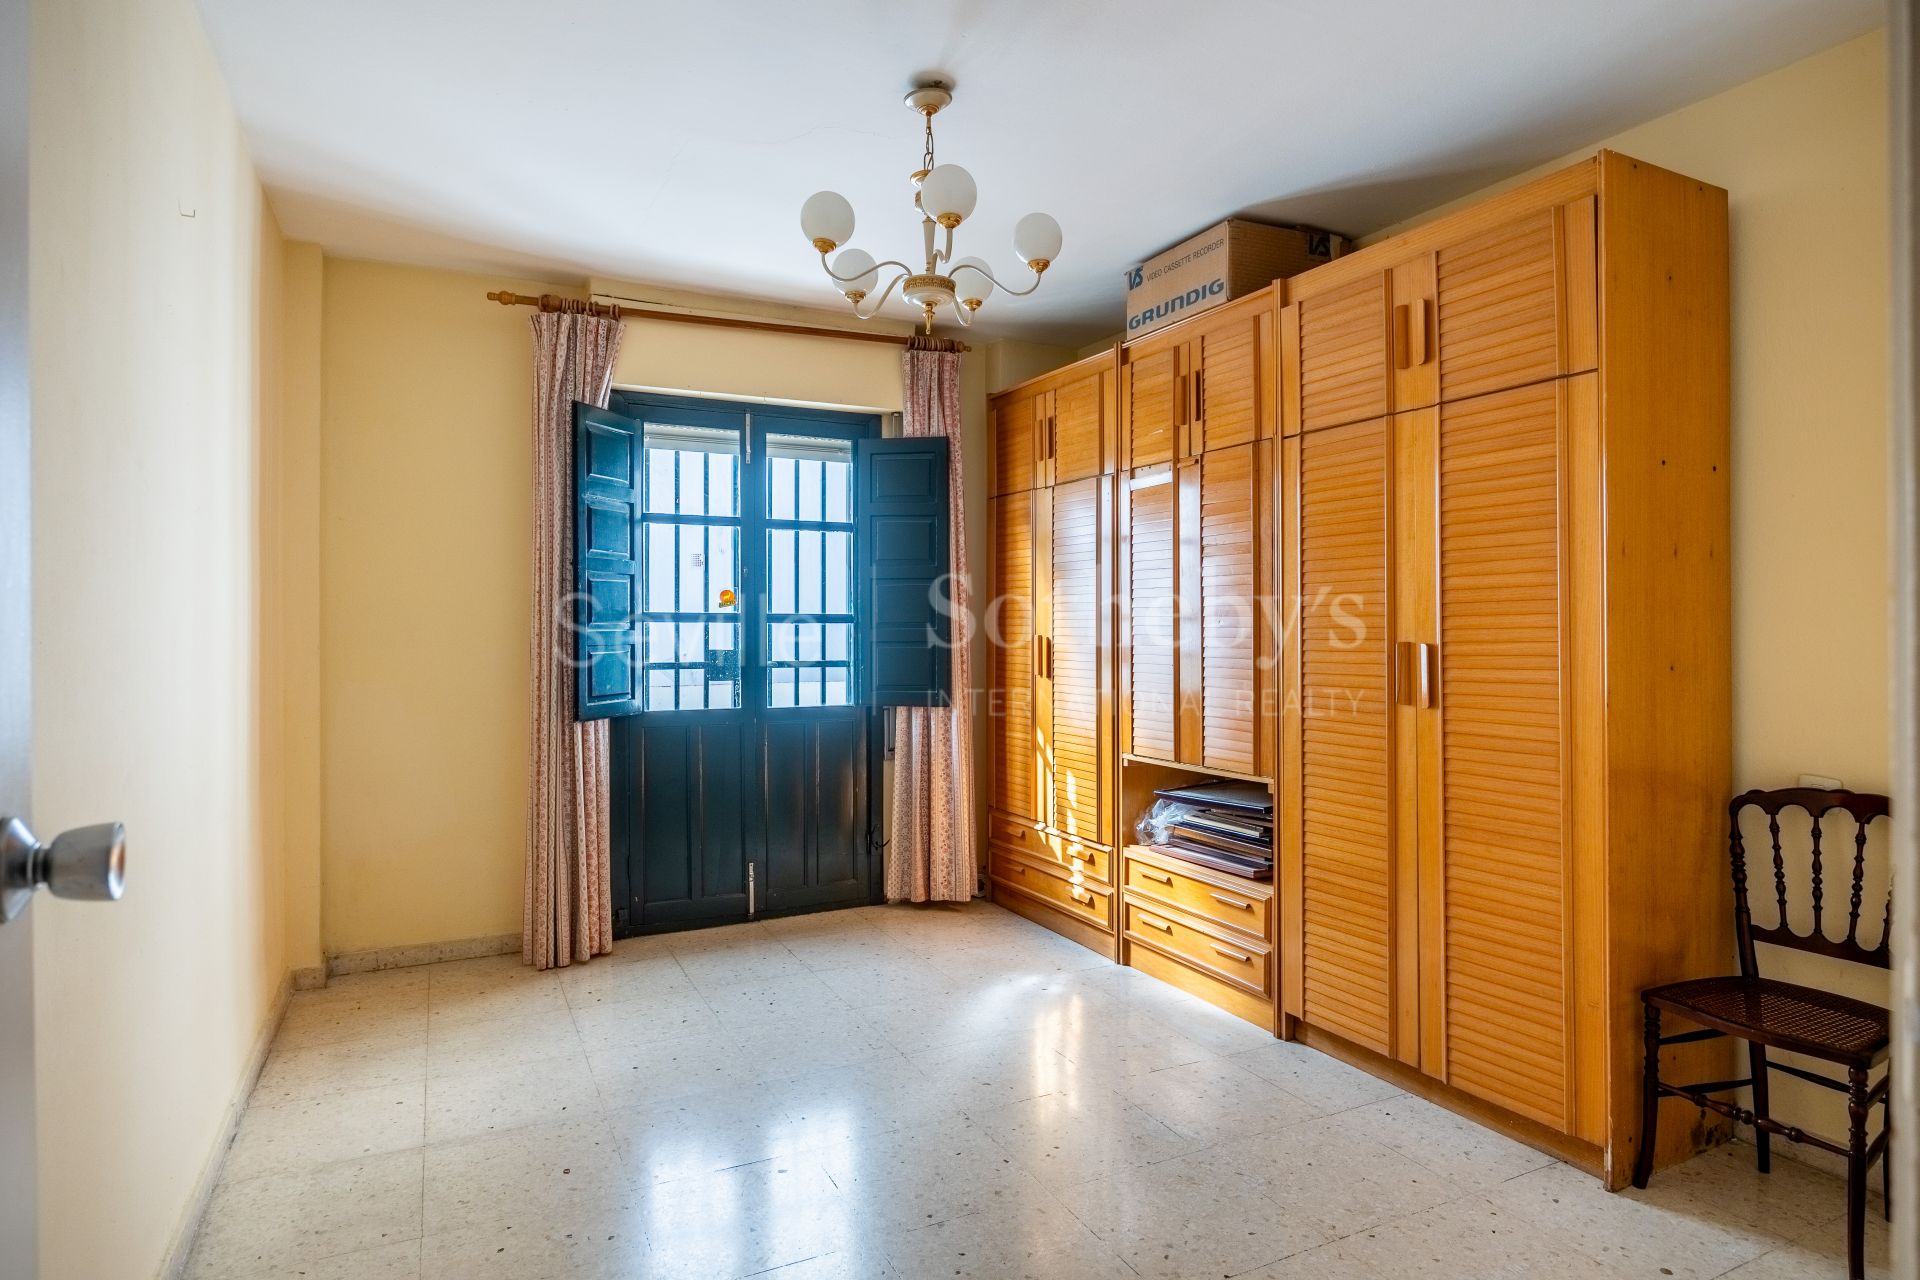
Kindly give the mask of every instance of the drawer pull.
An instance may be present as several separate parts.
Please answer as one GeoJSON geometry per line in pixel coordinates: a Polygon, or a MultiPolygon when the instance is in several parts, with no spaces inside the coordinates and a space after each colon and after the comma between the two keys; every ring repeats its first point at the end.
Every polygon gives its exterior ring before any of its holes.
{"type": "Polygon", "coordinates": [[[1211,948],[1219,955],[1243,964],[1251,962],[1251,956],[1217,946],[1211,948]]]}
{"type": "Polygon", "coordinates": [[[1216,892],[1209,894],[1213,899],[1225,905],[1242,910],[1251,910],[1253,905],[1249,902],[1226,896],[1216,892]]]}
{"type": "Polygon", "coordinates": [[[1021,875],[1025,874],[1026,868],[1019,864],[1008,864],[1010,870],[1016,874],[1021,875]]]}
{"type": "Polygon", "coordinates": [[[1154,918],[1143,913],[1138,917],[1141,923],[1168,933],[1174,932],[1171,924],[1154,918]]]}
{"type": "Polygon", "coordinates": [[[1070,895],[1074,901],[1087,903],[1091,903],[1092,899],[1092,895],[1086,891],[1076,886],[1070,890],[1070,895]]]}
{"type": "Polygon", "coordinates": [[[1171,877],[1148,870],[1142,869],[1140,873],[1142,877],[1164,885],[1171,885],[1173,882],[1171,877]]]}

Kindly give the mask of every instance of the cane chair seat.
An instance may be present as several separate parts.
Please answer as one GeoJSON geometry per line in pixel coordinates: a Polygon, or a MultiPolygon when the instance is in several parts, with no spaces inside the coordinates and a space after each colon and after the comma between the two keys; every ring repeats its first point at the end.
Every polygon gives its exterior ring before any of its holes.
{"type": "Polygon", "coordinates": [[[1756,977],[1723,976],[1685,981],[1649,989],[1642,994],[1646,1002],[1687,1019],[1746,1040],[1840,1064],[1876,1065],[1886,1057],[1890,1040],[1889,1011],[1868,1002],[1804,986],[1756,977]]]}

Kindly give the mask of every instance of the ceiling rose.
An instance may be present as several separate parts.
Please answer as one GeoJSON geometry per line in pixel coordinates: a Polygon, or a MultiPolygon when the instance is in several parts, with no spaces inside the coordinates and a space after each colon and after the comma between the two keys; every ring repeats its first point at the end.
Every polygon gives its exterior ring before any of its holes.
{"type": "Polygon", "coordinates": [[[915,205],[922,215],[924,270],[917,271],[902,260],[875,261],[867,251],[847,246],[855,231],[855,213],[845,197],[834,191],[815,192],[801,207],[801,230],[821,256],[822,267],[862,320],[873,317],[896,287],[922,312],[930,334],[937,311],[946,306],[964,327],[998,286],[1014,297],[1031,294],[1060,250],[1063,237],[1058,223],[1046,213],[1029,213],[1015,225],[1014,252],[1036,277],[1023,291],[1000,283],[985,262],[976,256],[953,260],[954,232],[973,212],[978,192],[973,178],[961,165],[936,163],[932,117],[952,102],[952,86],[940,80],[921,81],[905,98],[905,104],[925,119],[922,165],[910,175],[915,205]],[[877,296],[873,291],[883,269],[892,274],[877,296]],[[828,255],[840,250],[829,264],[828,255]]]}

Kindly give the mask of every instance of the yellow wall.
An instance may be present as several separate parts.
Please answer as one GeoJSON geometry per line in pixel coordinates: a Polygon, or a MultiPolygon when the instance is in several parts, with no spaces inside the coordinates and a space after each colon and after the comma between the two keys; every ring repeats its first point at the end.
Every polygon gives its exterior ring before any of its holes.
{"type": "MultiPolygon", "coordinates": [[[[770,333],[638,318],[629,320],[614,378],[616,385],[746,399],[762,399],[898,412],[902,404],[902,348],[896,344],[770,333]]],[[[802,319],[819,324],[822,318],[772,304],[717,300],[614,281],[592,280],[593,294],[780,320],[802,319]]],[[[855,332],[905,334],[913,326],[900,322],[861,323],[848,317],[844,325],[855,332]]]]}
{"type": "MultiPolygon", "coordinates": [[[[320,673],[323,941],[328,954],[516,933],[520,929],[525,817],[531,366],[530,311],[486,301],[488,290],[551,291],[538,283],[329,258],[325,264],[321,338],[320,673]]],[[[900,347],[630,320],[616,383],[896,411],[901,401],[900,347]]],[[[649,300],[809,320],[791,309],[653,293],[649,300]]],[[[968,395],[969,448],[984,450],[983,389],[968,395]]],[[[594,289],[633,296],[633,286],[595,281],[594,289]]]]}
{"type": "MultiPolygon", "coordinates": [[[[1888,659],[1889,614],[1888,513],[1889,186],[1885,33],[1877,31],[1573,153],[1533,172],[1545,172],[1605,146],[1723,187],[1729,192],[1732,270],[1732,553],[1734,580],[1734,782],[1738,788],[1792,786],[1802,773],[1837,777],[1857,790],[1884,791],[1889,783],[1888,659]]],[[[1886,1001],[1885,976],[1799,954],[1767,951],[1762,971],[1886,1001]]],[[[1781,1076],[1772,1097],[1776,1112],[1844,1136],[1845,1112],[1841,1097],[1781,1076]]],[[[1878,844],[1874,880],[1885,885],[1884,844],[1878,844]]]]}
{"type": "Polygon", "coordinates": [[[539,293],[538,286],[429,270],[330,259],[325,263],[322,318],[321,581],[323,936],[328,953],[510,933],[519,930],[527,731],[531,355],[526,310],[501,308],[483,297],[489,287],[539,293]]]}
{"type": "Polygon", "coordinates": [[[295,970],[317,971],[324,962],[322,928],[322,795],[320,534],[323,260],[318,246],[290,241],[285,245],[281,314],[279,318],[282,411],[273,466],[263,471],[263,483],[270,486],[274,523],[263,531],[263,545],[274,559],[276,588],[269,604],[274,609],[279,675],[275,770],[286,864],[288,964],[295,970]]]}
{"type": "Polygon", "coordinates": [[[115,906],[41,899],[35,906],[41,1275],[67,1280],[123,1280],[154,1275],[168,1254],[286,974],[277,804],[262,774],[273,621],[260,605],[269,568],[255,552],[266,514],[255,477],[277,416],[281,247],[191,0],[41,0],[33,10],[31,184],[34,651],[33,805],[42,832],[114,817],[130,830],[127,897],[115,906]]]}

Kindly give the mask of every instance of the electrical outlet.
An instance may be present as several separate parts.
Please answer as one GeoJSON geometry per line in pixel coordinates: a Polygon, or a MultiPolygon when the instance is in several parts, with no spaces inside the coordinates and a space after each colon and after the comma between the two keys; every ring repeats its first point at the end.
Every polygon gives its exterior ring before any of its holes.
{"type": "Polygon", "coordinates": [[[1844,784],[1841,779],[1817,775],[1799,775],[1797,786],[1804,789],[1845,790],[1844,784]]]}

